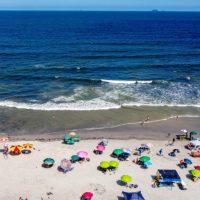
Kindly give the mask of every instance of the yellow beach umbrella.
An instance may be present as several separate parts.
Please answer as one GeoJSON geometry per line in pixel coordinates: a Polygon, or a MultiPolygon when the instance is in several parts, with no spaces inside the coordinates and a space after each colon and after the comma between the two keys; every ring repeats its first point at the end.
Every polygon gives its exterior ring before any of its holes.
{"type": "Polygon", "coordinates": [[[125,182],[126,183],[131,182],[132,181],[132,177],[128,175],[124,175],[122,176],[121,177],[121,181],[125,182]]]}
{"type": "Polygon", "coordinates": [[[107,169],[110,165],[108,164],[110,163],[106,161],[102,161],[100,164],[100,167],[103,169],[107,169]]]}
{"type": "Polygon", "coordinates": [[[195,177],[200,177],[200,170],[193,169],[195,170],[191,170],[191,174],[195,177]]]}
{"type": "Polygon", "coordinates": [[[26,149],[32,149],[33,148],[33,144],[23,144],[23,148],[26,149]]]}

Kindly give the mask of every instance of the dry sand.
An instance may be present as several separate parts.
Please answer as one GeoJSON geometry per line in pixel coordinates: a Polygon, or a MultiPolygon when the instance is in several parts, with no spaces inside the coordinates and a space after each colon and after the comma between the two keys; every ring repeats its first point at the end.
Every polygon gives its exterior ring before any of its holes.
{"type": "MultiPolygon", "coordinates": [[[[36,148],[30,155],[8,156],[8,159],[4,159],[2,154],[0,157],[0,167],[1,165],[0,176],[1,183],[0,190],[0,200],[18,200],[20,196],[29,200],[71,200],[80,199],[81,194],[86,191],[90,191],[94,193],[94,200],[114,200],[121,199],[121,192],[124,191],[132,192],[141,190],[143,195],[146,200],[153,200],[158,199],[167,200],[171,199],[176,200],[190,200],[197,199],[200,195],[200,179],[196,184],[186,177],[194,165],[200,165],[200,158],[192,158],[187,154],[190,152],[183,147],[188,141],[176,142],[174,146],[166,146],[167,141],[165,140],[158,141],[154,140],[139,140],[131,139],[129,140],[109,140],[109,143],[103,155],[94,155],[93,150],[99,141],[100,140],[84,140],[72,146],[64,144],[60,141],[44,142],[33,141],[29,143],[33,143],[36,148]],[[114,160],[110,156],[111,151],[116,148],[127,147],[135,148],[140,146],[141,143],[146,143],[151,142],[154,146],[150,155],[154,164],[147,169],[142,169],[131,161],[137,156],[132,156],[129,161],[120,162],[119,168],[115,174],[110,173],[104,174],[96,169],[102,160],[114,160]],[[181,191],[176,184],[172,191],[171,188],[152,188],[152,175],[156,174],[157,169],[176,169],[181,177],[186,183],[188,187],[188,191],[181,191]],[[73,164],[74,169],[66,174],[58,171],[57,168],[59,166],[61,159],[68,158],[80,150],[84,150],[88,152],[91,160],[90,162],[79,163],[73,164]],[[129,189],[123,186],[119,186],[117,182],[123,174],[127,174],[131,175],[133,179],[133,183],[140,186],[136,189],[129,189]],[[177,166],[177,162],[186,157],[190,158],[194,163],[186,169],[181,169],[177,166]],[[55,165],[49,169],[41,168],[42,161],[47,157],[51,157],[55,159],[55,165]],[[168,156],[168,153],[175,148],[179,148],[181,152],[174,158],[168,156]],[[156,154],[162,146],[164,149],[164,157],[157,156],[156,154]],[[50,196],[46,194],[50,192],[50,196]]],[[[24,144],[22,140],[17,142],[9,142],[8,145],[17,144],[24,144]]]]}

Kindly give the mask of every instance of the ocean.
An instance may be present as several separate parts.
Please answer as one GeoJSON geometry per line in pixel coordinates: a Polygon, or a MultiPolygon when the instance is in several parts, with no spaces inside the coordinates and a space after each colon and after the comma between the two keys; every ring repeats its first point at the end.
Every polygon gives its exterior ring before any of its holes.
{"type": "Polygon", "coordinates": [[[1,11],[0,17],[0,132],[6,132],[20,134],[53,132],[71,129],[109,127],[127,123],[133,123],[143,121],[147,116],[152,120],[158,120],[176,116],[200,116],[200,12],[88,12],[84,11],[76,12],[51,12],[1,11]]]}

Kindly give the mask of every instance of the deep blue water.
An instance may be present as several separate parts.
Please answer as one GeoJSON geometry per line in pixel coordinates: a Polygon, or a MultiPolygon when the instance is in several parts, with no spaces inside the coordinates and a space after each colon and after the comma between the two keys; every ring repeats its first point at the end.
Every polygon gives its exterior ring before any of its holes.
{"type": "Polygon", "coordinates": [[[0,12],[0,106],[12,106],[20,108],[73,110],[117,108],[123,105],[177,105],[181,106],[188,105],[200,107],[200,13],[168,12],[0,12]]]}

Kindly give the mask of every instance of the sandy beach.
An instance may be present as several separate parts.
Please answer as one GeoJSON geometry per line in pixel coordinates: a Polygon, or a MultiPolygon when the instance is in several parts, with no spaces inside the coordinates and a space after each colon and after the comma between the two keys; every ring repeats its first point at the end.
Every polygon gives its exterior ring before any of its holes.
{"type": "MultiPolygon", "coordinates": [[[[189,151],[184,148],[184,145],[188,143],[187,141],[176,142],[173,146],[167,146],[167,140],[141,140],[131,139],[129,140],[109,140],[109,143],[103,155],[95,155],[93,151],[99,140],[84,140],[71,146],[62,143],[62,141],[43,142],[35,141],[29,141],[35,148],[30,155],[8,156],[8,159],[4,159],[2,154],[0,159],[1,171],[0,175],[1,185],[0,199],[9,200],[18,200],[20,196],[29,200],[49,200],[47,199],[63,200],[80,199],[81,194],[86,191],[90,191],[94,193],[94,199],[99,200],[107,199],[111,200],[122,199],[121,192],[124,191],[132,192],[141,190],[145,199],[150,200],[161,199],[165,200],[170,199],[178,200],[195,199],[199,194],[200,180],[196,183],[192,182],[187,176],[193,167],[200,164],[198,158],[192,158],[188,155],[189,151]],[[100,171],[97,168],[102,160],[112,161],[114,159],[109,156],[115,148],[120,148],[129,147],[134,148],[139,147],[141,143],[146,143],[151,142],[154,146],[148,156],[150,156],[153,163],[154,164],[147,169],[141,169],[140,166],[131,161],[138,156],[131,156],[130,161],[121,161],[115,175],[111,172],[104,174],[100,171]],[[176,169],[181,177],[187,185],[188,189],[187,191],[181,191],[175,183],[175,188],[152,188],[152,178],[156,173],[157,169],[176,169]],[[66,174],[59,172],[57,168],[60,164],[61,159],[65,158],[69,158],[79,150],[83,150],[89,152],[90,162],[78,163],[73,164],[74,169],[66,174]],[[132,183],[137,184],[140,186],[136,189],[131,189],[121,186],[117,182],[123,174],[127,174],[133,177],[132,183]],[[194,163],[186,169],[180,169],[177,165],[179,161],[187,156],[194,163]],[[52,168],[46,169],[41,166],[43,161],[46,157],[51,157],[55,159],[55,163],[52,168]],[[180,149],[180,153],[175,158],[168,156],[168,153],[175,148],[180,149]],[[164,156],[162,157],[155,155],[161,147],[164,149],[164,156]]],[[[23,144],[27,142],[23,141],[18,141],[16,142],[8,142],[9,146],[15,144],[23,144]]]]}

